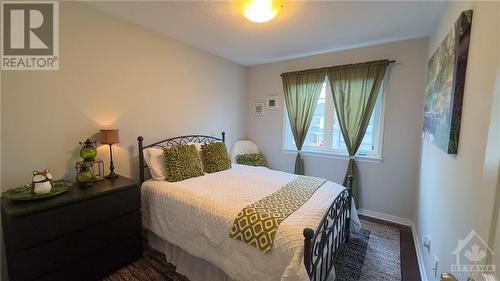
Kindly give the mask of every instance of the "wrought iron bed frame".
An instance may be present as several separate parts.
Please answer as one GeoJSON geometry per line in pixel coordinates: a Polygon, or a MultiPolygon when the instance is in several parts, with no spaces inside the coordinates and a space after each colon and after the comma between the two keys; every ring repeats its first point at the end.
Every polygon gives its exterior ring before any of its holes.
{"type": "MultiPolygon", "coordinates": [[[[326,212],[316,230],[309,228],[303,229],[304,241],[304,265],[311,281],[325,281],[333,267],[335,259],[341,247],[349,240],[350,232],[350,227],[352,192],[351,190],[353,177],[349,175],[345,189],[337,196],[326,212]]],[[[143,144],[144,137],[140,136],[137,138],[139,151],[139,167],[140,183],[142,184],[145,179],[144,173],[147,166],[144,160],[143,150],[152,147],[162,147],[179,144],[196,143],[200,143],[204,144],[216,141],[220,141],[225,142],[225,132],[221,132],[221,138],[203,135],[189,135],[176,137],[167,139],[145,146],[143,144]]]]}

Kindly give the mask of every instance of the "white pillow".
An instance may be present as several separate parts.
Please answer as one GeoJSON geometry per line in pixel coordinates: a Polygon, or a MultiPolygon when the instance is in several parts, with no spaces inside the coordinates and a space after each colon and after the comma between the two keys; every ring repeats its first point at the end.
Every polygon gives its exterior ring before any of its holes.
{"type": "Polygon", "coordinates": [[[201,152],[201,148],[203,144],[202,143],[190,142],[187,144],[191,145],[195,145],[196,149],[200,154],[201,152]]]}
{"type": "Polygon", "coordinates": [[[236,156],[240,154],[248,154],[259,153],[259,151],[257,145],[253,142],[249,140],[240,140],[236,142],[232,145],[231,152],[231,162],[236,163],[236,156]]]}
{"type": "Polygon", "coordinates": [[[157,180],[167,180],[168,176],[165,166],[165,158],[163,153],[163,149],[158,147],[150,147],[143,150],[144,159],[150,171],[152,177],[157,180]]]}
{"type": "MultiPolygon", "coordinates": [[[[195,146],[198,153],[199,157],[202,162],[202,166],[203,168],[202,147],[204,144],[202,143],[190,142],[186,144],[193,145],[195,146]]],[[[201,169],[204,171],[204,168],[201,169]]],[[[204,174],[207,174],[205,171],[204,174]]]]}

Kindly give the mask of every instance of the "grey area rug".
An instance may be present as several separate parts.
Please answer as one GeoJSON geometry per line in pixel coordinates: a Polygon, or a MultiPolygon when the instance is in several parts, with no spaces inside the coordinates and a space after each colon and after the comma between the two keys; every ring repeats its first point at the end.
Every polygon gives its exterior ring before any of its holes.
{"type": "Polygon", "coordinates": [[[402,280],[401,274],[400,237],[400,232],[399,228],[387,225],[375,223],[370,221],[362,220],[361,221],[363,229],[370,230],[370,238],[364,264],[361,271],[360,281],[398,281],[402,280]]]}
{"type": "Polygon", "coordinates": [[[164,254],[155,250],[146,247],[143,257],[129,265],[102,279],[102,281],[165,281],[163,280],[172,281],[190,281],[185,277],[177,273],[174,266],[166,261],[164,254]]]}
{"type": "Polygon", "coordinates": [[[344,245],[339,252],[337,256],[334,264],[336,280],[350,281],[354,281],[359,280],[361,273],[362,267],[364,263],[365,257],[367,251],[370,234],[370,230],[362,229],[358,231],[351,231],[351,236],[349,242],[344,245]]]}
{"type": "MultiPolygon", "coordinates": [[[[335,262],[336,280],[347,281],[365,280],[376,281],[380,280],[389,281],[401,281],[400,251],[399,240],[399,230],[396,228],[362,220],[363,230],[352,233],[350,241],[339,253],[335,262]]],[[[104,281],[189,281],[189,280],[175,271],[175,266],[167,262],[164,255],[157,251],[150,249],[146,249],[143,257],[131,264],[102,279],[104,281]]]]}

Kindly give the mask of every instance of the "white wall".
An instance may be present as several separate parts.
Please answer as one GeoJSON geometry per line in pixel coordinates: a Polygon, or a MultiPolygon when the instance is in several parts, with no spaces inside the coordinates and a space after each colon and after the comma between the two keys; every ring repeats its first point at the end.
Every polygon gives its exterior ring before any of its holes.
{"type": "MultiPolygon", "coordinates": [[[[2,71],[2,107],[1,111],[2,133],[2,189],[31,181],[32,170],[49,168],[57,178],[63,177],[74,179],[74,166],[79,157],[79,142],[93,136],[103,127],[120,128],[120,144],[114,148],[116,172],[126,176],[138,176],[136,137],[143,134],[146,143],[181,134],[200,133],[219,136],[222,130],[226,130],[229,144],[244,135],[244,98],[246,69],[234,63],[180,43],[79,3],[60,2],[60,71],[2,71]]],[[[108,149],[103,145],[99,150],[99,157],[108,160],[108,149]]]]}
{"type": "Polygon", "coordinates": [[[471,230],[475,230],[485,241],[491,240],[489,236],[491,226],[494,200],[499,168],[498,163],[499,157],[498,140],[491,129],[498,125],[499,120],[493,117],[492,113],[493,96],[498,68],[499,42],[499,3],[475,2],[450,2],[436,30],[430,38],[427,57],[430,58],[454,23],[462,11],[472,8],[474,10],[463,106],[462,119],[459,147],[457,156],[449,155],[426,141],[422,143],[421,168],[416,217],[418,236],[430,235],[432,241],[431,252],[423,251],[424,262],[429,280],[436,280],[431,270],[435,255],[440,260],[439,272],[450,271],[455,258],[451,252],[456,248],[458,239],[463,239],[471,230]]]}
{"type": "MultiPolygon", "coordinates": [[[[306,57],[252,67],[248,71],[246,104],[247,110],[247,129],[249,138],[256,142],[267,158],[271,168],[293,173],[295,154],[281,152],[283,135],[283,94],[280,74],[289,71],[336,65],[388,58],[397,60],[396,64],[391,66],[386,93],[387,97],[383,146],[383,162],[379,163],[358,161],[361,178],[360,204],[361,208],[384,213],[409,219],[413,218],[416,184],[418,176],[418,168],[420,137],[427,56],[427,39],[416,39],[306,57]],[[265,117],[260,119],[253,116],[251,109],[253,102],[265,102],[265,96],[280,96],[280,111],[265,111],[265,117]]],[[[345,173],[347,163],[346,159],[338,159],[304,155],[306,174],[324,177],[340,183],[345,173]]]]}
{"type": "MultiPolygon", "coordinates": [[[[499,165],[500,157],[500,121],[499,123],[500,117],[500,55],[498,55],[497,73],[496,78],[495,96],[493,100],[492,113],[490,120],[490,135],[488,144],[488,147],[496,152],[496,161],[498,170],[496,171],[497,183],[495,200],[495,207],[493,211],[493,220],[490,241],[493,240],[493,249],[496,254],[493,259],[493,264],[495,264],[497,269],[500,269],[500,163],[499,165]]],[[[500,272],[497,272],[497,280],[500,280],[500,272]]],[[[498,10],[498,18],[500,18],[500,7],[498,10]]],[[[498,23],[500,30],[500,20],[498,23]]],[[[492,153],[492,157],[494,157],[495,153],[492,153]]]]}

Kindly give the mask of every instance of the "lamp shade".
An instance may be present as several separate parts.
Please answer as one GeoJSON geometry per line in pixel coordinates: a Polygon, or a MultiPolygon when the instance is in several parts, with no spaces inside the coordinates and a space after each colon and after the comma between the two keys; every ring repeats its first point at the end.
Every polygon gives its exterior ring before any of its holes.
{"type": "Polygon", "coordinates": [[[119,129],[112,129],[110,130],[102,130],[100,131],[100,135],[101,143],[103,144],[107,144],[111,145],[114,144],[119,143],[119,129]]]}

